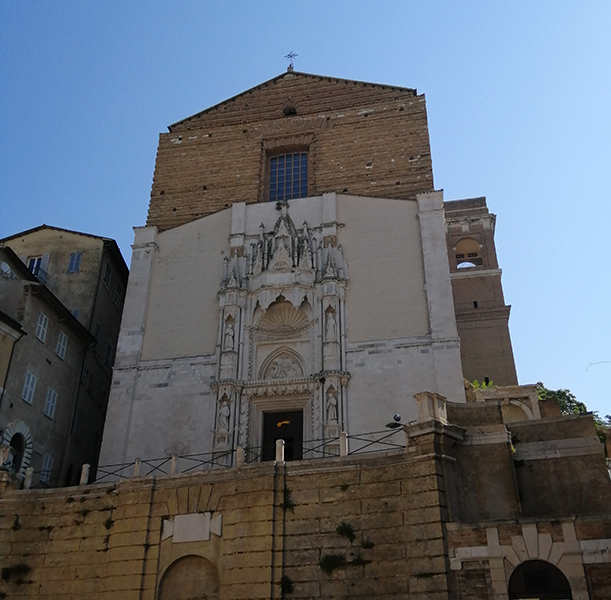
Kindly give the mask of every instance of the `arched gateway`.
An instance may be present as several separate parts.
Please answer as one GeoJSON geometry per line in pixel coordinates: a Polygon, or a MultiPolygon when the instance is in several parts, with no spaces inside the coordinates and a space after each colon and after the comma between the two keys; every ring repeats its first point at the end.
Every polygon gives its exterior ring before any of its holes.
{"type": "Polygon", "coordinates": [[[510,600],[573,600],[569,582],[560,569],[550,563],[540,560],[530,560],[519,565],[511,575],[508,588],[510,600]]]}
{"type": "Polygon", "coordinates": [[[216,568],[209,560],[197,555],[187,555],[177,560],[168,567],[163,576],[160,583],[158,596],[159,600],[217,600],[219,596],[219,580],[216,568]]]}

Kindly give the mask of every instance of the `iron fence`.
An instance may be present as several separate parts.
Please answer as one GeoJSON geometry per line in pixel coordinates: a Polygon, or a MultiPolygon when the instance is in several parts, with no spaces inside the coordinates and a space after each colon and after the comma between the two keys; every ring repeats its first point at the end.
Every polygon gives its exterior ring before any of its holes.
{"type": "MultiPolygon", "coordinates": [[[[167,476],[197,472],[219,468],[228,468],[243,464],[249,464],[265,462],[265,457],[275,457],[275,448],[267,448],[263,446],[250,446],[196,454],[176,454],[156,458],[136,459],[134,461],[97,466],[95,483],[109,483],[138,477],[167,476]]],[[[298,460],[370,454],[402,450],[406,447],[403,439],[394,436],[403,429],[399,428],[390,431],[386,430],[362,433],[350,436],[343,434],[335,437],[305,440],[300,454],[294,458],[298,460]]],[[[54,488],[62,485],[59,470],[48,471],[43,470],[30,472],[29,481],[25,486],[34,489],[54,488]]],[[[88,470],[82,475],[83,483],[87,483],[88,470]]]]}

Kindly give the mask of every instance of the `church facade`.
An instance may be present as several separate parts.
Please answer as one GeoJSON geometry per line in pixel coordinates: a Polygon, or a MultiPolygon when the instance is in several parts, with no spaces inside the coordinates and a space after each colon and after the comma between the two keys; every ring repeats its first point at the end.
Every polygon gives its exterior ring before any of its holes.
{"type": "MultiPolygon", "coordinates": [[[[108,464],[170,454],[214,453],[219,462],[228,462],[239,445],[252,457],[268,456],[276,437],[291,439],[291,451],[299,458],[323,444],[325,455],[339,454],[339,433],[355,434],[382,429],[396,412],[409,422],[418,416],[413,394],[426,390],[439,393],[456,403],[465,401],[455,303],[495,268],[500,289],[498,264],[472,263],[470,269],[449,268],[457,241],[447,230],[443,193],[434,189],[424,97],[413,90],[289,72],[179,123],[161,135],[146,227],[136,228],[131,274],[117,355],[101,461],[108,464]]],[[[469,377],[517,384],[507,326],[508,314],[501,293],[503,331],[476,329],[462,349],[477,349],[484,338],[494,340],[470,361],[469,377]],[[499,358],[493,351],[504,343],[510,351],[499,358]]],[[[476,245],[483,260],[494,253],[489,216],[485,239],[474,232],[461,235],[476,245]]],[[[470,222],[485,221],[480,214],[469,214],[470,222]]]]}

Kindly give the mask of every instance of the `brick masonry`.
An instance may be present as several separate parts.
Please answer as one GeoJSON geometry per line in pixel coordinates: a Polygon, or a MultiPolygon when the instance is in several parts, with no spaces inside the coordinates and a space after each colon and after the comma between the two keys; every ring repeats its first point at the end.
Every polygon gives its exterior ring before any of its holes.
{"type": "Polygon", "coordinates": [[[265,176],[269,154],[309,148],[309,197],[329,192],[397,199],[414,199],[417,192],[433,191],[433,176],[424,96],[409,89],[287,72],[242,94],[171,126],[169,132],[160,135],[147,225],[155,225],[161,230],[172,228],[223,209],[236,202],[252,203],[266,200],[265,176]],[[286,108],[297,112],[285,117],[286,108]]]}

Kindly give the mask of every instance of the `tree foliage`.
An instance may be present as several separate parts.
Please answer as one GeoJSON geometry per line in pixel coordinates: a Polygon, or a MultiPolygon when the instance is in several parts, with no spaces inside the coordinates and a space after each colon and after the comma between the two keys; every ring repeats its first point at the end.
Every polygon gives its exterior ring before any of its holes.
{"type": "MultiPolygon", "coordinates": [[[[583,402],[579,401],[571,391],[566,389],[551,390],[545,387],[542,382],[537,382],[537,392],[540,399],[554,400],[559,404],[562,415],[584,414],[589,412],[587,407],[583,402]]],[[[611,428],[611,415],[607,415],[602,419],[595,410],[592,413],[595,423],[598,427],[611,428]]]]}

